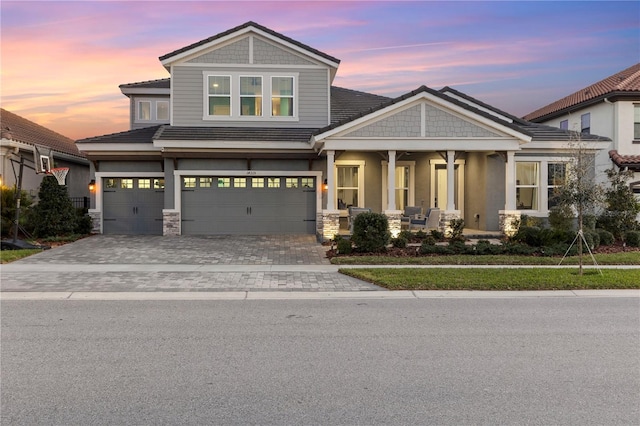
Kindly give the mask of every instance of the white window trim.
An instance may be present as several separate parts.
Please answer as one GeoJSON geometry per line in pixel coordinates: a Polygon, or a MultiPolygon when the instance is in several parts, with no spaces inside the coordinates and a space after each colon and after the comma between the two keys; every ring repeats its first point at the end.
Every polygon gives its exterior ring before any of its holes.
{"type": "MultiPolygon", "coordinates": [[[[539,157],[521,157],[517,156],[514,162],[534,162],[539,164],[539,185],[537,186],[538,190],[538,210],[526,210],[518,209],[516,204],[516,210],[527,215],[537,217],[546,217],[549,215],[548,202],[548,191],[549,187],[548,182],[548,163],[564,163],[568,165],[571,160],[567,157],[555,157],[542,159],[539,157]]],[[[517,186],[516,184],[513,189],[515,193],[517,186]]]]}
{"type": "MultiPolygon", "coordinates": [[[[251,75],[240,75],[238,78],[238,113],[243,119],[248,117],[255,118],[260,118],[264,117],[265,108],[264,85],[264,76],[255,74],[251,75]],[[262,99],[261,104],[261,115],[242,115],[242,98],[254,98],[258,96],[252,95],[242,95],[240,88],[241,88],[240,81],[243,78],[260,78],[261,82],[261,92],[259,96],[262,99]]],[[[232,86],[233,88],[233,81],[232,86]]]]}
{"type": "Polygon", "coordinates": [[[340,211],[340,216],[348,216],[348,209],[339,210],[337,207],[338,205],[338,177],[337,172],[338,166],[343,166],[358,167],[358,207],[365,207],[365,199],[364,195],[365,189],[364,169],[365,165],[365,161],[359,160],[336,160],[334,163],[334,180],[335,184],[334,199],[335,208],[340,211]]]}
{"type": "MultiPolygon", "coordinates": [[[[401,167],[409,167],[409,177],[408,200],[408,206],[415,206],[415,161],[396,161],[396,168],[401,167]]],[[[388,203],[388,161],[383,160],[381,163],[382,167],[382,205],[385,210],[388,203]]],[[[398,189],[396,181],[396,190],[398,189]]]]}
{"type": "Polygon", "coordinates": [[[166,99],[148,98],[140,97],[142,98],[136,98],[135,103],[135,123],[169,123],[171,114],[170,104],[170,100],[166,99]],[[166,120],[157,118],[157,107],[159,103],[167,103],[169,115],[166,120]],[[140,117],[140,105],[143,103],[149,103],[150,107],[150,119],[147,120],[140,117]]]}
{"type": "Polygon", "coordinates": [[[203,115],[202,119],[205,121],[252,121],[256,122],[273,121],[290,121],[294,122],[299,121],[299,72],[293,72],[289,73],[275,72],[248,73],[246,72],[218,72],[211,70],[202,70],[203,80],[203,90],[202,95],[203,115]],[[240,97],[240,77],[261,77],[263,82],[262,91],[262,101],[263,107],[261,116],[245,116],[241,115],[240,97]],[[221,76],[230,77],[230,115],[220,116],[208,115],[209,107],[208,76],[221,76]],[[291,116],[276,116],[272,115],[271,105],[272,77],[284,77],[293,78],[293,102],[294,114],[291,116]],[[268,96],[264,96],[265,92],[268,96]]]}
{"type": "MultiPolygon", "coordinates": [[[[269,114],[273,117],[278,118],[289,119],[297,116],[297,110],[298,106],[297,99],[297,80],[295,77],[288,75],[270,75],[269,92],[269,114]],[[273,78],[293,78],[293,84],[292,86],[293,94],[290,99],[293,99],[293,104],[294,114],[291,116],[272,116],[272,102],[274,97],[272,89],[273,85],[273,78]]],[[[287,96],[278,96],[281,98],[290,98],[287,96]]]]}

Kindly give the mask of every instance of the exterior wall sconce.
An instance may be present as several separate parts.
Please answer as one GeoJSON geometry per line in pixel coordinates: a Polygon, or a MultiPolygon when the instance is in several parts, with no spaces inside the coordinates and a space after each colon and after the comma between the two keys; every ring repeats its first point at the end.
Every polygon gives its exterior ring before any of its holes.
{"type": "Polygon", "coordinates": [[[328,189],[327,179],[324,179],[322,189],[323,187],[323,191],[327,191],[328,189]]]}
{"type": "Polygon", "coordinates": [[[95,179],[92,179],[89,183],[88,188],[89,186],[89,192],[92,193],[95,191],[95,179]]]}

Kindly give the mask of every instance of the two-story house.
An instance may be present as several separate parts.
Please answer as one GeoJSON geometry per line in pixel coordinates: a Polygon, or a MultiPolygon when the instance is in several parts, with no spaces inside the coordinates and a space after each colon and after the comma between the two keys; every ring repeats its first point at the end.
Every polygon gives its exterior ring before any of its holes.
{"type": "MultiPolygon", "coordinates": [[[[550,176],[557,176],[566,163],[572,132],[523,120],[450,88],[434,90],[424,86],[394,99],[333,86],[340,60],[251,21],[158,58],[170,75],[165,79],[120,85],[121,92],[130,98],[130,131],[78,140],[78,145],[91,161],[96,187],[91,213],[97,232],[171,235],[309,233],[327,240],[344,228],[349,206],[367,207],[387,215],[393,234],[400,230],[400,220],[404,207],[439,208],[443,228],[453,218],[464,218],[470,228],[494,231],[504,230],[522,213],[544,216],[548,214],[549,192],[557,183],[550,176]]],[[[593,152],[607,147],[610,140],[589,134],[588,141],[593,152]]]]}
{"type": "Polygon", "coordinates": [[[523,118],[533,122],[605,136],[612,139],[611,148],[598,156],[598,176],[604,181],[604,171],[614,165],[621,169],[627,169],[634,172],[634,177],[629,183],[640,198],[640,62],[628,68],[530,113],[523,118]]]}

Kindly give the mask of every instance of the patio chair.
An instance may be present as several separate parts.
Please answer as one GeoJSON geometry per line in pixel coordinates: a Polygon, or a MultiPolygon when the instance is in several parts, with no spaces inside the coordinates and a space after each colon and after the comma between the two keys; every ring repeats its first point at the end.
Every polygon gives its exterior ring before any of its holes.
{"type": "Polygon", "coordinates": [[[422,210],[423,209],[419,206],[406,206],[404,209],[403,215],[401,217],[401,228],[405,227],[409,227],[409,224],[411,217],[421,214],[422,210]]]}
{"type": "Polygon", "coordinates": [[[409,224],[409,230],[416,228],[427,230],[430,229],[435,229],[439,228],[440,214],[440,208],[429,208],[426,215],[415,215],[410,219],[409,224]]]}
{"type": "Polygon", "coordinates": [[[354,222],[357,215],[364,213],[369,213],[371,212],[371,208],[352,207],[349,207],[348,210],[349,215],[348,217],[349,231],[351,235],[353,232],[354,222]]]}

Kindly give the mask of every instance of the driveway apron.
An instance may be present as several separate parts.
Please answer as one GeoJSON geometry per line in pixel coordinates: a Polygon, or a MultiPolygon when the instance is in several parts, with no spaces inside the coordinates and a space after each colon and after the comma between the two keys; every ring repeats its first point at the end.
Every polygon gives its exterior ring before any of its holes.
{"type": "Polygon", "coordinates": [[[337,267],[330,264],[325,254],[327,248],[316,242],[313,235],[240,236],[118,236],[96,235],[62,246],[1,266],[1,291],[94,291],[98,292],[185,291],[259,291],[271,290],[300,291],[375,291],[384,289],[338,273],[337,267]]]}

